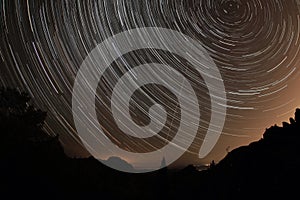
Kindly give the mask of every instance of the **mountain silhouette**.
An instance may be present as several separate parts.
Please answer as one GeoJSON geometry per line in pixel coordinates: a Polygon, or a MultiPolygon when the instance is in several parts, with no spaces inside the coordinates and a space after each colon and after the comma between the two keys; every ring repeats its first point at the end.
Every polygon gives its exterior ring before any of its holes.
{"type": "Polygon", "coordinates": [[[117,157],[114,156],[110,157],[106,160],[104,160],[100,161],[108,166],[119,166],[119,170],[120,169],[124,171],[133,171],[131,172],[135,171],[134,167],[126,161],[118,157],[117,157]]]}
{"type": "Polygon", "coordinates": [[[211,168],[206,173],[206,181],[210,183],[206,191],[215,190],[212,196],[216,199],[259,199],[272,197],[276,199],[280,198],[284,199],[296,197],[294,195],[299,196],[298,189],[298,185],[293,183],[300,179],[300,160],[299,156],[300,148],[300,109],[296,109],[295,117],[290,119],[290,123],[284,122],[282,127],[275,125],[267,129],[263,135],[262,139],[245,146],[240,147],[229,152],[225,158],[211,168]]]}
{"type": "MultiPolygon", "coordinates": [[[[218,163],[212,162],[208,170],[199,171],[192,164],[177,172],[166,168],[150,173],[133,174],[119,172],[104,165],[93,157],[85,158],[71,158],[65,155],[63,147],[59,140],[59,136],[50,136],[45,133],[42,128],[46,114],[30,105],[30,99],[27,95],[16,90],[8,89],[0,89],[0,128],[1,132],[0,149],[0,190],[3,196],[9,196],[11,200],[16,198],[45,199],[58,199],[65,198],[86,199],[90,198],[119,199],[250,199],[294,199],[299,197],[300,163],[300,109],[296,109],[295,116],[280,126],[275,125],[267,129],[260,140],[245,146],[237,148],[231,151],[218,163]]],[[[130,170],[134,167],[119,157],[110,157],[106,162],[121,165],[130,170]]],[[[165,165],[164,158],[161,165],[165,165]]]]}

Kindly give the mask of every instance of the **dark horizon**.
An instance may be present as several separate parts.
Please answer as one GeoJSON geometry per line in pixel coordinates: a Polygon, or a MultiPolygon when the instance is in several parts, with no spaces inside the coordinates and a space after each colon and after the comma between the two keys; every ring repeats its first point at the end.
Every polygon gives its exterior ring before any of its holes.
{"type": "MultiPolygon", "coordinates": [[[[196,197],[215,199],[238,199],[293,198],[299,194],[296,182],[300,177],[300,160],[298,154],[300,146],[300,108],[296,109],[294,116],[290,118],[288,122],[283,122],[282,127],[275,125],[267,129],[260,140],[245,146],[234,149],[227,154],[219,163],[211,162],[207,168],[200,170],[195,166],[191,165],[179,170],[173,170],[166,166],[166,160],[161,161],[162,169],[146,173],[124,173],[106,166],[105,162],[100,162],[93,157],[85,158],[71,158],[66,155],[58,136],[50,136],[42,130],[46,113],[29,105],[30,97],[25,93],[21,93],[17,90],[0,88],[0,128],[2,135],[0,147],[0,169],[1,191],[3,195],[8,195],[13,199],[21,197],[26,198],[37,198],[58,199],[71,198],[82,199],[99,197],[110,198],[177,199],[196,197]]],[[[112,158],[108,161],[130,167],[133,167],[118,158],[112,158]]]]}
{"type": "MultiPolygon", "coordinates": [[[[186,75],[195,87],[201,113],[197,136],[186,153],[175,162],[173,166],[182,166],[191,163],[210,163],[212,159],[217,162],[223,158],[228,151],[260,139],[265,128],[288,120],[295,108],[300,106],[300,95],[298,91],[300,71],[299,6],[299,0],[286,1],[288,0],[259,2],[255,1],[198,1],[172,2],[148,1],[138,2],[132,1],[120,2],[107,0],[83,2],[53,1],[10,1],[2,0],[0,16],[1,21],[0,46],[1,66],[0,86],[18,88],[29,93],[34,100],[36,106],[49,113],[44,128],[51,135],[58,133],[68,155],[76,157],[84,157],[89,155],[78,136],[72,114],[72,91],[75,78],[82,62],[93,48],[107,38],[120,32],[139,27],[161,27],[180,32],[199,41],[213,59],[223,78],[227,97],[227,114],[224,128],[218,142],[209,155],[202,159],[197,158],[210,122],[211,109],[210,99],[202,77],[193,76],[194,72],[185,60],[180,56],[158,50],[154,53],[149,49],[131,52],[118,59],[112,66],[116,71],[135,66],[145,62],[155,62],[166,63],[175,68],[188,71],[186,75]]],[[[140,146],[126,138],[122,142],[122,148],[137,151],[150,151],[166,144],[161,141],[156,141],[147,146],[147,141],[140,146]]],[[[109,119],[107,123],[103,117],[108,113],[100,109],[99,118],[116,140],[116,144],[120,142],[117,136],[122,133],[116,129],[109,119]]],[[[148,119],[143,113],[147,107],[140,110],[135,110],[138,117],[135,121],[146,124],[148,119]]],[[[171,130],[176,129],[179,116],[171,112],[171,130]]],[[[99,97],[104,97],[103,91],[112,89],[104,87],[105,80],[98,86],[99,97]]],[[[132,100],[144,101],[140,94],[136,93],[132,100]]],[[[168,132],[161,135],[171,138],[177,134],[168,132]]],[[[98,103],[101,108],[107,104],[101,98],[98,103]]],[[[113,77],[109,76],[108,84],[114,84],[113,77]]],[[[172,101],[174,97],[164,91],[172,101]]],[[[155,87],[155,94],[160,88],[155,87]]],[[[115,77],[119,74],[112,71],[115,77]]]]}

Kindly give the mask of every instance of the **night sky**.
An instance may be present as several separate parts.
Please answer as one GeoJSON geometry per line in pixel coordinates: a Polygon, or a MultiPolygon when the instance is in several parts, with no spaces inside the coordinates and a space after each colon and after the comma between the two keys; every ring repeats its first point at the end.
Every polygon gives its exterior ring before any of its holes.
{"type": "MultiPolygon", "coordinates": [[[[180,118],[176,97],[167,89],[158,85],[148,85],[132,95],[131,118],[139,125],[145,125],[150,122],[146,111],[152,105],[147,96],[154,93],[169,114],[164,128],[158,138],[138,139],[126,136],[120,136],[120,131],[114,123],[108,107],[110,101],[104,96],[113,91],[108,85],[115,85],[122,73],[114,73],[114,71],[121,71],[128,66],[137,66],[148,62],[165,63],[182,72],[188,71],[184,76],[189,77],[197,95],[201,112],[198,134],[190,148],[173,166],[179,166],[191,163],[207,163],[214,159],[218,161],[229,151],[238,146],[244,145],[261,138],[265,128],[286,121],[293,116],[295,108],[300,106],[300,95],[299,91],[300,79],[300,19],[299,10],[300,2],[296,0],[192,0],[183,1],[177,0],[160,0],[129,1],[125,0],[49,1],[2,0],[0,6],[0,86],[17,88],[26,91],[31,95],[36,106],[48,112],[45,129],[50,135],[58,134],[67,154],[78,157],[88,155],[77,135],[72,114],[72,93],[74,81],[80,66],[90,51],[108,37],[130,29],[142,27],[160,27],[178,31],[200,42],[214,60],[223,78],[227,97],[227,113],[225,125],[221,137],[212,152],[203,159],[198,159],[198,153],[210,121],[211,102],[201,75],[195,80],[192,76],[193,68],[181,57],[165,51],[144,49],[128,53],[112,63],[111,69],[99,83],[97,91],[97,116],[102,128],[106,130],[108,137],[121,147],[129,151],[148,152],[161,147],[176,134],[180,118]]],[[[133,165],[135,160],[130,161],[133,165]]]]}

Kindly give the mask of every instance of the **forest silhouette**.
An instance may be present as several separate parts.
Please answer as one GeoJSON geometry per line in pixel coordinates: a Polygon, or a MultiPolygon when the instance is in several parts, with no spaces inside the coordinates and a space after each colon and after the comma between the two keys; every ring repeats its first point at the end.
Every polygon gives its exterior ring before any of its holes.
{"type": "Polygon", "coordinates": [[[300,160],[299,156],[300,144],[300,109],[296,109],[295,116],[291,118],[289,123],[283,122],[282,127],[275,125],[267,129],[260,140],[252,143],[247,146],[240,147],[231,151],[218,163],[213,163],[207,170],[199,171],[192,165],[178,171],[174,171],[166,168],[154,172],[142,174],[130,174],[117,171],[107,167],[92,157],[86,158],[71,158],[65,155],[64,150],[59,140],[59,136],[49,136],[43,129],[46,113],[33,107],[29,95],[14,89],[0,88],[0,128],[1,132],[0,149],[0,167],[1,193],[11,198],[52,199],[72,198],[79,199],[99,198],[108,199],[210,199],[259,199],[272,198],[277,199],[298,196],[300,160]]]}

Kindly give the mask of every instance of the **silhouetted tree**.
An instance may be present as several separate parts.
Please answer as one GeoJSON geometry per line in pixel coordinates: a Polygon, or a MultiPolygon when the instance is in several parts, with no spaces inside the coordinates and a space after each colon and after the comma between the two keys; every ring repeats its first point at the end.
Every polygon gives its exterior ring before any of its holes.
{"type": "Polygon", "coordinates": [[[46,117],[46,113],[32,106],[30,97],[27,93],[21,92],[15,89],[8,89],[0,88],[0,175],[0,184],[5,186],[4,191],[8,191],[9,196],[15,195],[13,191],[21,191],[19,190],[29,191],[26,198],[30,199],[32,194],[43,194],[51,189],[54,193],[46,194],[47,196],[55,193],[69,185],[68,179],[72,176],[67,174],[69,170],[68,160],[58,139],[58,136],[52,137],[42,130],[43,123],[46,117]]]}
{"type": "Polygon", "coordinates": [[[46,134],[40,134],[47,113],[35,108],[30,104],[31,98],[27,93],[21,92],[15,89],[10,89],[0,88],[0,119],[1,141],[10,140],[20,141],[29,140],[36,140],[43,137],[47,137],[46,134]]]}

